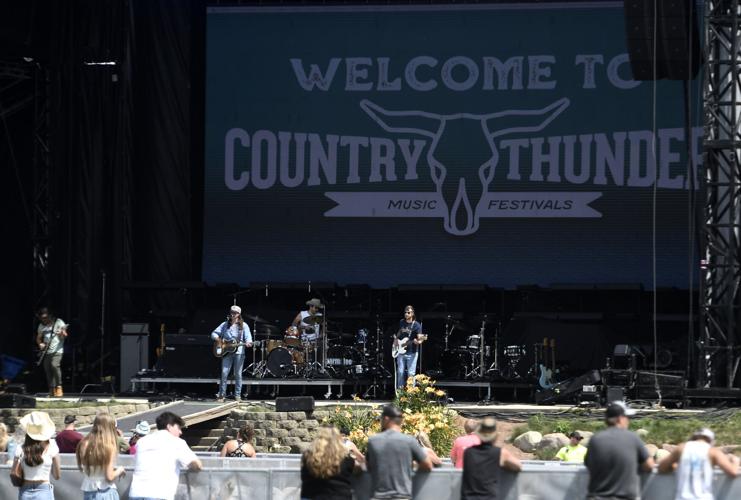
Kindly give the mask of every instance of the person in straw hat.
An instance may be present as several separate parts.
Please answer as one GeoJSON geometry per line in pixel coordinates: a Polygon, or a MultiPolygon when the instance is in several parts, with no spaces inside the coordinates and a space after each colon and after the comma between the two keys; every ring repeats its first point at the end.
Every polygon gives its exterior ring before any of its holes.
{"type": "Polygon", "coordinates": [[[25,440],[22,446],[17,447],[11,471],[11,480],[15,475],[20,486],[18,498],[22,500],[40,499],[45,500],[54,499],[53,490],[49,480],[51,474],[58,480],[61,474],[59,452],[57,445],[51,438],[55,432],[55,426],[49,415],[45,412],[34,411],[22,417],[20,421],[20,425],[26,434],[25,440]]]}
{"type": "Polygon", "coordinates": [[[738,477],[741,473],[739,466],[739,458],[733,455],[726,455],[722,450],[713,446],[715,442],[714,432],[708,428],[701,428],[694,432],[690,440],[677,446],[668,456],[661,460],[658,466],[659,472],[667,473],[677,468],[677,486],[675,499],[684,500],[698,499],[703,500],[713,500],[713,467],[717,466],[731,477],[738,477]]]}
{"type": "Polygon", "coordinates": [[[497,498],[500,475],[502,469],[518,473],[522,468],[521,462],[510,451],[493,445],[497,435],[496,428],[496,420],[492,417],[485,417],[480,423],[475,433],[480,440],[481,444],[467,448],[464,453],[463,464],[463,471],[461,487],[461,500],[486,499],[492,499],[497,498]]]}

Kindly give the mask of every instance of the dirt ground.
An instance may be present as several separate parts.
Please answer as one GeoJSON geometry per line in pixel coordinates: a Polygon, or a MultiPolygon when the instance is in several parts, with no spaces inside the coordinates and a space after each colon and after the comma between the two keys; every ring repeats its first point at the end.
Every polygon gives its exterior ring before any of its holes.
{"type": "MultiPolygon", "coordinates": [[[[531,460],[536,459],[535,455],[531,453],[525,453],[510,443],[510,439],[514,433],[516,427],[523,425],[522,423],[510,422],[502,420],[497,420],[497,428],[498,434],[495,443],[496,445],[508,450],[516,457],[523,460],[531,460]]],[[[464,419],[461,418],[459,422],[462,430],[463,423],[464,419]]]]}

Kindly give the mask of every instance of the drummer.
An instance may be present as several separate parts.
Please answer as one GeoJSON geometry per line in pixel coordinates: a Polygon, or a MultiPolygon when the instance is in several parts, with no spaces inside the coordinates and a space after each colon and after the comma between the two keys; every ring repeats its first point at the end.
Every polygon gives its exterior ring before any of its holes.
{"type": "Polygon", "coordinates": [[[302,342],[316,343],[320,335],[321,317],[320,311],[325,307],[318,298],[313,298],[305,303],[309,309],[300,311],[292,322],[292,326],[298,327],[301,336],[302,342]]]}

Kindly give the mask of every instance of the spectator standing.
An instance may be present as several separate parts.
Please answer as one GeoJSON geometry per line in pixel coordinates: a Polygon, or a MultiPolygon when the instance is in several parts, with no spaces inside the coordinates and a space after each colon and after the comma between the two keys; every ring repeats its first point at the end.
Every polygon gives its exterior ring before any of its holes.
{"type": "Polygon", "coordinates": [[[349,427],[343,425],[338,428],[338,430],[340,433],[343,444],[355,461],[358,466],[365,470],[366,464],[366,460],[364,455],[357,447],[353,441],[349,438],[350,432],[349,427]]]}
{"type": "Polygon", "coordinates": [[[76,416],[74,415],[66,415],[64,418],[65,429],[56,434],[55,440],[59,449],[60,453],[75,453],[79,443],[83,438],[82,434],[75,430],[76,416]]]}
{"type": "Polygon", "coordinates": [[[572,431],[569,435],[570,441],[568,445],[561,448],[556,455],[556,459],[567,462],[574,462],[583,463],[587,450],[587,448],[580,443],[583,437],[578,431],[572,431]]]}
{"type": "Polygon", "coordinates": [[[118,500],[119,496],[115,480],[125,475],[124,467],[116,467],[116,461],[118,454],[116,426],[114,418],[107,413],[101,413],[96,416],[91,431],[80,442],[76,450],[76,456],[78,467],[83,474],[83,481],[81,487],[84,500],[118,500]]]}
{"type": "Polygon", "coordinates": [[[368,470],[371,474],[372,484],[372,499],[412,499],[412,466],[414,460],[418,463],[418,471],[430,471],[433,463],[424,450],[413,437],[401,433],[401,427],[403,420],[403,414],[399,408],[393,405],[388,405],[383,408],[381,418],[381,432],[369,438],[366,458],[368,470]]]}
{"type": "Polygon", "coordinates": [[[451,460],[456,468],[461,469],[463,468],[463,457],[464,453],[467,448],[481,444],[481,442],[478,436],[475,432],[479,424],[479,422],[475,419],[467,419],[464,424],[464,429],[466,435],[458,437],[454,442],[450,454],[451,460]]]}
{"type": "Polygon", "coordinates": [[[221,457],[231,457],[254,458],[256,453],[252,443],[254,436],[254,430],[252,426],[248,424],[242,427],[238,430],[236,439],[228,440],[221,449],[221,457]]]}
{"type": "Polygon", "coordinates": [[[343,444],[340,433],[334,427],[324,427],[319,430],[317,436],[302,456],[301,463],[301,500],[351,500],[353,494],[351,484],[351,477],[355,469],[355,461],[343,444]]]}
{"type": "Polygon", "coordinates": [[[462,481],[461,486],[461,500],[489,500],[497,498],[501,469],[518,472],[522,469],[520,461],[510,451],[493,445],[497,435],[496,428],[496,420],[492,417],[485,417],[478,426],[476,434],[480,441],[478,445],[468,447],[464,452],[462,481]]]}
{"type": "Polygon", "coordinates": [[[55,426],[48,414],[44,412],[34,411],[21,418],[20,425],[26,433],[25,440],[22,446],[17,446],[11,471],[11,475],[22,478],[18,498],[20,500],[54,500],[53,490],[50,481],[50,474],[58,480],[61,476],[59,453],[56,443],[51,438],[55,431],[55,426]]]}
{"type": "Polygon", "coordinates": [[[145,436],[149,434],[150,430],[150,424],[145,420],[141,421],[138,421],[135,428],[133,430],[133,434],[129,441],[129,449],[128,453],[131,455],[136,455],[136,444],[138,440],[145,436]]]}
{"type": "Polygon", "coordinates": [[[739,458],[733,455],[727,455],[714,446],[715,436],[712,430],[705,428],[701,428],[694,433],[689,441],[676,447],[672,452],[659,463],[659,472],[671,472],[676,466],[677,470],[677,487],[675,500],[714,500],[712,489],[713,477],[713,467],[717,466],[731,477],[738,477],[741,473],[739,466],[739,458]]]}
{"type": "Polygon", "coordinates": [[[621,400],[609,404],[605,412],[606,429],[597,433],[591,438],[584,462],[590,474],[587,500],[597,500],[617,498],[628,500],[634,500],[640,498],[639,466],[643,471],[651,471],[654,463],[641,439],[628,429],[630,421],[629,417],[635,415],[635,410],[631,409],[621,400]]]}
{"type": "Polygon", "coordinates": [[[155,499],[170,500],[174,498],[179,480],[180,470],[185,468],[199,472],[202,468],[202,464],[195,454],[180,437],[185,424],[182,418],[170,412],[164,412],[156,418],[156,431],[140,439],[137,443],[137,448],[134,472],[129,492],[129,499],[155,499]]]}

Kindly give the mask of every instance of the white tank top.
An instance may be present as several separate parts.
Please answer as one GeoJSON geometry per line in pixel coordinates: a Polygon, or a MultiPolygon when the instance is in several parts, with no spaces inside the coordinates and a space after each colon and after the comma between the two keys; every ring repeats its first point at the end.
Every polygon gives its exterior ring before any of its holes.
{"type": "Polygon", "coordinates": [[[301,335],[303,341],[313,341],[317,339],[319,335],[319,324],[310,325],[303,321],[312,314],[305,310],[300,312],[301,318],[300,324],[305,327],[306,327],[301,335]]]}
{"type": "Polygon", "coordinates": [[[713,468],[709,458],[709,454],[710,444],[701,440],[695,440],[686,442],[679,463],[677,471],[678,476],[676,500],[713,500],[712,486],[713,478],[713,468]]]}
{"type": "Polygon", "coordinates": [[[83,472],[83,481],[80,489],[84,492],[90,492],[104,490],[108,488],[112,488],[116,489],[115,483],[107,481],[104,470],[99,469],[93,469],[91,475],[88,475],[83,472]]]}

